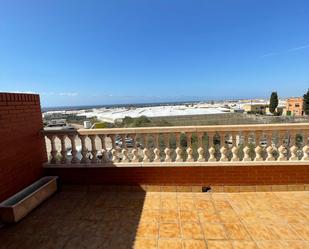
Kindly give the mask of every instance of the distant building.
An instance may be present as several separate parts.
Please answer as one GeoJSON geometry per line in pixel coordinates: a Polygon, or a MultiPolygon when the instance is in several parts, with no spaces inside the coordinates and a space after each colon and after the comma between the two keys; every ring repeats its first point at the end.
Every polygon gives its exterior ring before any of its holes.
{"type": "Polygon", "coordinates": [[[252,103],[250,104],[244,104],[243,107],[244,111],[248,113],[256,113],[265,114],[266,112],[266,107],[269,105],[262,103],[252,103]]]}
{"type": "Polygon", "coordinates": [[[50,120],[48,121],[46,126],[49,127],[61,127],[66,126],[66,120],[64,119],[52,119],[54,120],[50,120]]]}
{"type": "Polygon", "coordinates": [[[303,108],[303,98],[299,97],[297,98],[291,98],[287,99],[286,106],[286,114],[289,116],[302,116],[304,115],[303,108]]]}
{"type": "MultiPolygon", "coordinates": [[[[278,106],[275,110],[275,111],[278,115],[282,115],[282,114],[286,113],[285,107],[286,108],[285,106],[278,106]]],[[[266,110],[266,114],[268,115],[273,114],[269,111],[269,107],[267,107],[266,110]]]]}
{"type": "Polygon", "coordinates": [[[90,121],[84,121],[83,124],[84,128],[89,129],[90,129],[92,125],[90,121]]]}
{"type": "Polygon", "coordinates": [[[233,109],[233,112],[236,113],[244,113],[244,109],[237,108],[239,109],[233,109]]]}

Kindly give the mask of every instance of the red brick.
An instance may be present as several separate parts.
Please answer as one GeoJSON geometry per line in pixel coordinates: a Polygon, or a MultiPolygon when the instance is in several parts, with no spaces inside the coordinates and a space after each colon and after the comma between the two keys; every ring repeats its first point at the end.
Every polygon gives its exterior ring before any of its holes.
{"type": "Polygon", "coordinates": [[[41,109],[38,101],[34,101],[39,95],[20,94],[0,93],[0,123],[1,127],[0,134],[1,139],[0,142],[0,202],[33,182],[43,175],[42,163],[46,161],[46,152],[44,146],[45,145],[43,137],[39,135],[43,127],[41,109]]]}
{"type": "Polygon", "coordinates": [[[143,168],[101,168],[97,169],[93,168],[84,169],[45,169],[45,173],[49,175],[59,175],[64,183],[85,184],[113,184],[134,185],[143,184],[176,185],[215,185],[261,185],[284,184],[309,184],[309,166],[278,166],[236,166],[231,169],[231,166],[205,167],[165,167],[155,168],[151,167],[143,168]],[[231,177],[230,172],[235,176],[231,177]],[[276,177],[281,174],[280,178],[276,177]]]}

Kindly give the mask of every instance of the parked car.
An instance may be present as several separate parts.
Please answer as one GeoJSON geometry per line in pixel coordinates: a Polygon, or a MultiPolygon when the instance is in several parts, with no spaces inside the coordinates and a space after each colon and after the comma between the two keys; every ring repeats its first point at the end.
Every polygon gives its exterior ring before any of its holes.
{"type": "MultiPolygon", "coordinates": [[[[131,148],[134,146],[134,142],[132,138],[128,137],[125,138],[126,147],[131,148]]],[[[117,135],[115,139],[115,144],[120,147],[123,147],[123,141],[121,137],[117,135]]],[[[138,142],[136,142],[136,146],[142,148],[143,148],[142,144],[138,142]]]]}

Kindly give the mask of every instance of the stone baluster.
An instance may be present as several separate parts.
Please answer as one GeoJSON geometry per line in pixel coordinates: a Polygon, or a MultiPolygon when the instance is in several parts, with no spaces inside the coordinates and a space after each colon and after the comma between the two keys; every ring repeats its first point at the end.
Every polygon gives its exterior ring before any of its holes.
{"type": "Polygon", "coordinates": [[[279,143],[280,145],[278,149],[279,153],[279,156],[277,160],[280,161],[287,161],[287,155],[286,157],[287,150],[284,144],[285,142],[285,136],[286,132],[282,131],[281,130],[278,134],[279,139],[279,143]]]}
{"type": "Polygon", "coordinates": [[[201,133],[199,133],[197,134],[198,142],[198,147],[197,151],[198,153],[198,157],[197,161],[200,162],[205,162],[204,150],[203,145],[203,135],[205,134],[201,133]]]}
{"type": "Polygon", "coordinates": [[[178,162],[183,162],[182,155],[181,156],[182,152],[182,151],[180,143],[180,138],[181,134],[180,133],[176,133],[175,135],[176,141],[176,148],[175,153],[176,151],[176,157],[175,161],[178,162]]]}
{"type": "Polygon", "coordinates": [[[80,135],[82,149],[81,147],[81,151],[82,157],[81,162],[82,164],[86,164],[89,163],[89,159],[87,158],[88,150],[86,146],[86,140],[87,136],[85,135],[80,135]]]}
{"type": "Polygon", "coordinates": [[[72,156],[71,163],[74,164],[78,163],[79,161],[77,157],[77,153],[78,153],[76,149],[76,136],[77,135],[73,134],[68,136],[70,140],[71,144],[71,154],[72,156]]]}
{"type": "Polygon", "coordinates": [[[289,161],[297,161],[298,159],[297,153],[298,149],[296,145],[296,132],[294,131],[293,130],[290,134],[290,141],[292,146],[290,147],[290,151],[291,155],[290,156],[289,161]]]}
{"type": "Polygon", "coordinates": [[[242,161],[246,162],[248,161],[252,161],[252,159],[251,159],[249,154],[250,150],[249,145],[248,147],[249,132],[245,131],[244,133],[243,131],[244,143],[244,149],[243,147],[244,156],[242,161]]]}
{"type": "Polygon", "coordinates": [[[99,135],[99,137],[101,141],[101,150],[102,156],[101,163],[104,163],[109,161],[109,157],[108,156],[105,142],[106,136],[107,135],[99,135]]]}
{"type": "Polygon", "coordinates": [[[255,156],[254,161],[262,161],[264,160],[262,156],[262,153],[263,149],[260,144],[261,139],[262,135],[262,131],[256,131],[255,134],[255,146],[256,144],[255,151],[255,156]]]}
{"type": "Polygon", "coordinates": [[[122,137],[122,148],[123,146],[122,153],[123,157],[122,158],[122,162],[130,162],[129,155],[128,157],[128,152],[126,140],[127,136],[125,135],[120,136],[122,137]]]}
{"type": "Polygon", "coordinates": [[[171,156],[171,148],[170,150],[169,136],[170,136],[167,132],[165,135],[164,133],[164,139],[165,147],[164,151],[165,155],[165,158],[164,162],[170,162],[172,161],[171,156]]]}
{"type": "Polygon", "coordinates": [[[91,144],[91,154],[92,156],[91,163],[96,163],[98,162],[97,155],[97,151],[95,141],[96,139],[96,135],[90,135],[89,138],[90,136],[91,144]]]}
{"type": "Polygon", "coordinates": [[[139,158],[137,144],[136,138],[137,138],[136,134],[132,135],[131,137],[133,140],[133,148],[132,153],[133,155],[132,162],[139,162],[139,158]]]}
{"type": "Polygon", "coordinates": [[[220,151],[221,155],[220,160],[221,162],[225,162],[228,161],[227,152],[228,151],[226,147],[225,140],[225,133],[221,133],[220,138],[220,147],[221,145],[220,151]]]}
{"type": "Polygon", "coordinates": [[[154,134],[154,144],[155,142],[154,154],[155,156],[153,162],[159,162],[161,161],[160,154],[159,136],[159,134],[154,134]]]}
{"type": "Polygon", "coordinates": [[[144,145],[143,154],[144,155],[143,158],[143,162],[150,162],[149,154],[148,143],[148,134],[143,134],[143,141],[144,145]]]}
{"type": "Polygon", "coordinates": [[[209,158],[208,161],[211,162],[216,162],[217,160],[215,156],[214,138],[215,133],[211,132],[208,132],[208,145],[209,149],[208,150],[209,154],[209,158]]]}
{"type": "Polygon", "coordinates": [[[192,134],[191,133],[187,133],[187,150],[186,148],[187,156],[187,160],[185,161],[189,162],[193,162],[194,160],[193,155],[193,151],[191,143],[192,134]]]}
{"type": "Polygon", "coordinates": [[[117,147],[115,141],[116,143],[115,138],[116,137],[113,133],[113,135],[110,135],[111,140],[112,144],[111,155],[112,153],[112,162],[115,163],[119,162],[119,159],[117,153],[117,147]]]}
{"type": "Polygon", "coordinates": [[[231,161],[236,162],[240,160],[238,156],[238,152],[239,150],[238,145],[236,139],[237,141],[237,135],[240,134],[236,132],[232,132],[232,140],[233,146],[231,150],[233,155],[232,156],[231,161]]]}
{"type": "Polygon", "coordinates": [[[275,159],[273,155],[274,147],[273,149],[272,138],[272,131],[268,131],[267,134],[267,143],[268,145],[266,149],[267,153],[267,156],[266,161],[274,161],[275,159]]]}
{"type": "Polygon", "coordinates": [[[303,138],[304,146],[302,150],[303,150],[303,155],[301,160],[304,161],[309,161],[309,152],[308,139],[309,133],[308,131],[304,131],[303,136],[304,136],[303,138]]]}
{"type": "Polygon", "coordinates": [[[51,150],[50,152],[51,156],[50,163],[53,164],[57,164],[57,154],[58,152],[56,148],[55,143],[56,136],[54,135],[48,135],[48,139],[50,140],[51,144],[51,150]]]}
{"type": "Polygon", "coordinates": [[[62,134],[58,136],[60,140],[61,144],[61,152],[60,150],[61,157],[61,161],[60,159],[61,164],[66,164],[67,162],[67,152],[66,147],[65,140],[67,136],[63,134],[62,134]]]}

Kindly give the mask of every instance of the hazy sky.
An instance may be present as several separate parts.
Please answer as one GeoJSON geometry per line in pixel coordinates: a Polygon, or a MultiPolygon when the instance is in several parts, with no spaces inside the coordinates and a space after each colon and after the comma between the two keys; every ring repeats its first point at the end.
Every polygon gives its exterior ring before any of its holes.
{"type": "Polygon", "coordinates": [[[300,96],[309,88],[309,0],[186,0],[130,0],[90,1],[43,0],[30,1],[0,0],[0,91],[36,92],[41,94],[42,104],[46,106],[101,104],[229,98],[248,98],[269,96],[271,91],[276,90],[280,96],[300,96]]]}

